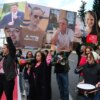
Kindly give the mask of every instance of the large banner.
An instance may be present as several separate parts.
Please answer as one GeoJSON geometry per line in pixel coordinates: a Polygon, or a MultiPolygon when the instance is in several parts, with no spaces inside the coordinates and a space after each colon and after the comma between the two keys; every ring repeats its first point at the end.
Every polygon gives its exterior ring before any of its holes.
{"type": "Polygon", "coordinates": [[[76,12],[68,11],[60,9],[56,9],[48,7],[32,4],[24,2],[19,2],[21,3],[5,4],[1,5],[0,8],[0,28],[2,29],[6,28],[4,29],[11,34],[11,37],[16,47],[26,48],[27,47],[38,48],[47,47],[47,49],[50,45],[51,41],[51,39],[55,33],[58,27],[58,21],[62,18],[66,18],[68,21],[68,27],[72,29],[73,31],[75,30],[76,16],[76,12]]]}

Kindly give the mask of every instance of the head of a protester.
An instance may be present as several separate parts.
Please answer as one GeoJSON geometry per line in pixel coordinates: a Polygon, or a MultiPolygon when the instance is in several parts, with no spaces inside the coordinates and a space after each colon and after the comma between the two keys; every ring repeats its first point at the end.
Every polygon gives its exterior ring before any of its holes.
{"type": "Polygon", "coordinates": [[[33,58],[34,57],[32,51],[28,51],[26,54],[26,58],[33,58]]]}
{"type": "Polygon", "coordinates": [[[9,54],[9,45],[8,44],[4,44],[2,49],[4,57],[5,56],[9,54]]]}
{"type": "Polygon", "coordinates": [[[95,63],[96,61],[96,60],[94,56],[93,52],[90,52],[87,56],[87,63],[91,64],[90,65],[95,63]]]}
{"type": "Polygon", "coordinates": [[[61,32],[62,33],[66,33],[66,29],[67,29],[68,22],[66,18],[63,18],[59,20],[58,25],[59,23],[59,28],[61,32]]]}
{"type": "Polygon", "coordinates": [[[93,50],[91,46],[87,46],[85,49],[85,54],[87,55],[93,50]]]}
{"type": "Polygon", "coordinates": [[[13,25],[11,26],[7,25],[5,28],[5,32],[9,33],[10,36],[15,46],[17,46],[21,43],[18,42],[20,42],[20,38],[21,30],[20,32],[21,28],[19,27],[14,27],[13,25]]]}
{"type": "Polygon", "coordinates": [[[18,3],[11,3],[10,5],[10,9],[11,13],[17,13],[18,9],[18,3]]]}
{"type": "Polygon", "coordinates": [[[38,27],[40,20],[43,18],[44,12],[41,8],[37,7],[35,7],[31,9],[30,18],[30,25],[33,25],[33,27],[38,27]]]}
{"type": "Polygon", "coordinates": [[[35,63],[40,62],[44,62],[46,59],[46,57],[42,51],[37,51],[35,54],[34,59],[35,63]]]}
{"type": "Polygon", "coordinates": [[[86,30],[89,31],[89,34],[96,34],[97,35],[98,34],[97,23],[97,17],[95,13],[95,12],[89,10],[89,11],[86,12],[85,16],[85,20],[86,30]]]}
{"type": "Polygon", "coordinates": [[[85,52],[86,47],[87,46],[83,45],[81,47],[81,52],[85,52]]]}
{"type": "Polygon", "coordinates": [[[98,49],[100,50],[100,45],[98,45],[98,49]]]}
{"type": "Polygon", "coordinates": [[[16,49],[16,55],[17,57],[21,57],[22,55],[22,50],[20,49],[16,49]]]}

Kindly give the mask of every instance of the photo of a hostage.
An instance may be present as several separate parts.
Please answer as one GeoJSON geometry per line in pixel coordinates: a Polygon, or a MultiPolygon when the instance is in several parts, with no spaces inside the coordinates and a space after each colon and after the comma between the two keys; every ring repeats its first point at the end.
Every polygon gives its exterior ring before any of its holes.
{"type": "Polygon", "coordinates": [[[28,27],[31,31],[32,30],[36,31],[40,29],[39,24],[41,20],[42,19],[45,12],[40,8],[39,7],[35,7],[31,9],[30,18],[30,22],[28,27]]]}
{"type": "MultiPolygon", "coordinates": [[[[11,4],[10,5],[10,12],[9,12],[5,15],[3,17],[0,22],[0,28],[3,28],[7,25],[11,26],[12,25],[16,27],[20,26],[20,25],[23,21],[24,16],[24,12],[20,11],[19,8],[18,3],[13,3],[11,4]]],[[[7,9],[7,8],[6,7],[6,9],[7,9]]]]}
{"type": "Polygon", "coordinates": [[[25,15],[22,26],[21,29],[22,27],[21,33],[22,31],[21,38],[21,43],[24,47],[28,47],[31,48],[29,47],[36,48],[43,48],[45,46],[46,40],[46,34],[44,26],[45,27],[46,27],[48,23],[48,17],[44,17],[46,16],[49,16],[47,15],[44,16],[45,12],[45,10],[44,12],[45,8],[31,5],[31,8],[29,4],[28,3],[26,7],[27,9],[25,11],[25,15]],[[40,26],[40,25],[42,21],[42,26],[40,26]],[[26,13],[27,12],[29,13],[26,13]],[[27,16],[29,17],[26,17],[27,16]]]}
{"type": "Polygon", "coordinates": [[[21,46],[20,41],[21,29],[20,27],[7,26],[4,28],[4,30],[7,34],[8,33],[12,40],[14,45],[16,46],[14,47],[20,47],[21,46]]]}

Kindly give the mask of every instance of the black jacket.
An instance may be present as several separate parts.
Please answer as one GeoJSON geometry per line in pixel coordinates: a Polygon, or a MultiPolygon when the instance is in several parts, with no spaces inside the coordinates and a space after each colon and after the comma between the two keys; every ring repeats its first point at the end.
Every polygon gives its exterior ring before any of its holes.
{"type": "Polygon", "coordinates": [[[9,54],[5,56],[4,57],[3,63],[3,67],[5,74],[7,80],[11,80],[11,79],[15,78],[17,70],[16,69],[16,60],[15,62],[16,58],[16,49],[10,37],[7,37],[7,42],[9,46],[9,54]]]}
{"type": "Polygon", "coordinates": [[[55,62],[54,66],[55,66],[54,72],[57,73],[64,73],[69,72],[70,68],[68,58],[70,54],[70,52],[62,52],[59,54],[55,55],[54,59],[55,61],[53,62],[55,62]],[[59,58],[62,57],[62,60],[59,58]],[[59,62],[56,61],[59,60],[59,62]],[[60,55],[60,56],[59,57],[59,55],[60,55]]]}
{"type": "Polygon", "coordinates": [[[99,82],[100,82],[100,65],[96,63],[90,65],[90,64],[87,63],[79,69],[76,69],[75,72],[78,73],[83,72],[84,76],[83,75],[84,79],[85,83],[86,83],[90,84],[95,85],[99,82]]]}
{"type": "Polygon", "coordinates": [[[30,89],[30,100],[47,100],[46,97],[47,99],[46,92],[46,75],[45,77],[46,73],[46,68],[47,66],[45,62],[42,62],[36,69],[35,67],[36,63],[34,63],[34,64],[31,68],[29,77],[30,89]]]}
{"type": "Polygon", "coordinates": [[[100,65],[99,65],[95,63],[91,65],[87,64],[84,66],[83,71],[84,76],[83,76],[85,80],[85,83],[90,83],[88,84],[96,85],[99,81],[100,83],[100,65]]]}

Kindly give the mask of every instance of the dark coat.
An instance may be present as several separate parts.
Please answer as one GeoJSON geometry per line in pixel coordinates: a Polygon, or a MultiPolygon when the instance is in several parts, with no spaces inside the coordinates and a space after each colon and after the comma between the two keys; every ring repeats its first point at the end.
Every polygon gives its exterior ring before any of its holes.
{"type": "Polygon", "coordinates": [[[10,51],[8,55],[4,56],[3,65],[3,67],[6,77],[7,80],[11,80],[11,79],[15,78],[17,70],[16,69],[16,49],[10,37],[7,37],[7,42],[9,46],[9,51],[10,51]]]}
{"type": "Polygon", "coordinates": [[[46,72],[46,63],[42,62],[36,69],[35,67],[35,63],[33,66],[30,71],[29,81],[30,85],[30,100],[47,100],[46,97],[46,75],[45,77],[46,73],[45,70],[46,72]]]}

